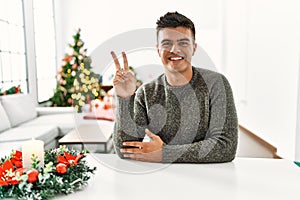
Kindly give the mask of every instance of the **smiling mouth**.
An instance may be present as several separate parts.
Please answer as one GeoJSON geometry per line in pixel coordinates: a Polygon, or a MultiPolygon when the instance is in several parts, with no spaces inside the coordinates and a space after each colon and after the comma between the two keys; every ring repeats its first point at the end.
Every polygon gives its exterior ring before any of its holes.
{"type": "Polygon", "coordinates": [[[171,61],[179,61],[184,59],[184,58],[180,56],[175,56],[177,57],[169,57],[168,59],[171,61]]]}

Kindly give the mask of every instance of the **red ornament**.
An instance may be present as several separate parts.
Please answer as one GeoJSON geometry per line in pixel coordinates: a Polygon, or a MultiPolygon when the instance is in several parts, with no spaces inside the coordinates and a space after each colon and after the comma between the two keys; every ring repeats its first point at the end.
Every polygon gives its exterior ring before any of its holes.
{"type": "Polygon", "coordinates": [[[82,46],[83,43],[80,41],[78,41],[77,44],[77,46],[80,46],[78,47],[82,46]]]}
{"type": "Polygon", "coordinates": [[[74,101],[70,98],[68,98],[67,102],[70,104],[74,103],[72,102],[74,101]]]}
{"type": "Polygon", "coordinates": [[[73,58],[71,57],[73,56],[67,55],[61,60],[67,62],[71,62],[73,58]]]}
{"type": "Polygon", "coordinates": [[[72,65],[72,69],[76,70],[78,67],[79,66],[75,63],[72,65]]]}
{"type": "Polygon", "coordinates": [[[35,169],[31,169],[26,173],[28,176],[28,180],[26,180],[30,183],[35,183],[38,179],[39,172],[35,169]]]}
{"type": "Polygon", "coordinates": [[[67,171],[67,165],[63,164],[64,163],[61,163],[57,164],[56,168],[56,172],[60,174],[65,174],[67,171]]]}

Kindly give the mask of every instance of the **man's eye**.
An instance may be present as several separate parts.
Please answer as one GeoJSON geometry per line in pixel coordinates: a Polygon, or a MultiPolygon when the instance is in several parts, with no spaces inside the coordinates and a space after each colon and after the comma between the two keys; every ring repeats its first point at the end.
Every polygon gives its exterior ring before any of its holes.
{"type": "Polygon", "coordinates": [[[167,47],[165,46],[170,46],[171,44],[171,42],[164,42],[163,41],[162,46],[167,47]]]}
{"type": "Polygon", "coordinates": [[[188,46],[189,44],[189,42],[187,41],[180,41],[178,44],[181,46],[188,46]]]}

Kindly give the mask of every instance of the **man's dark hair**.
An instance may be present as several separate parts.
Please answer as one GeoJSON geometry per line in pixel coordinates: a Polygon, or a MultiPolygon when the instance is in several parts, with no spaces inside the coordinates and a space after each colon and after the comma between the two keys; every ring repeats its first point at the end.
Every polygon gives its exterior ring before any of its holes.
{"type": "Polygon", "coordinates": [[[156,24],[157,24],[156,30],[157,32],[157,37],[159,32],[159,31],[164,28],[169,27],[175,28],[180,26],[183,27],[190,29],[192,33],[194,41],[195,39],[195,28],[194,24],[190,19],[185,16],[181,14],[176,11],[177,12],[169,12],[167,13],[163,16],[158,19],[156,24]]]}

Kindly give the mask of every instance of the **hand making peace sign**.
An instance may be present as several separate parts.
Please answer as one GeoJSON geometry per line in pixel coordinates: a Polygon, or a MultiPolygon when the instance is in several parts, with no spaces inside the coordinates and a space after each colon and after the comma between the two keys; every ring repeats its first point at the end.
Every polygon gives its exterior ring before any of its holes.
{"type": "Polygon", "coordinates": [[[122,55],[124,64],[124,68],[121,68],[120,64],[116,55],[114,51],[112,51],[111,54],[114,60],[115,65],[116,69],[116,73],[114,78],[113,83],[115,90],[116,94],[121,97],[126,98],[131,96],[135,93],[136,89],[136,82],[137,82],[135,77],[129,69],[127,58],[125,52],[122,52],[122,55]]]}

